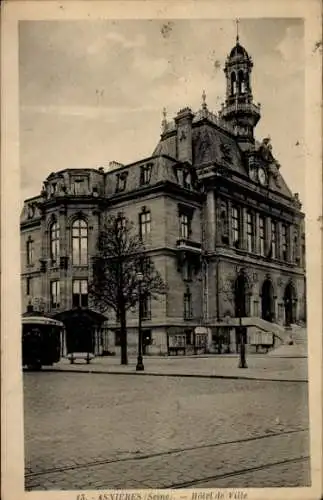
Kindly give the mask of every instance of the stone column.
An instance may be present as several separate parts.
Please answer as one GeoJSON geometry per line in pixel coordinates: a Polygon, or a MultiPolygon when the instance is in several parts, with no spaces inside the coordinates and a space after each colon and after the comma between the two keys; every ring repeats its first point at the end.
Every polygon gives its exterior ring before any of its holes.
{"type": "Polygon", "coordinates": [[[69,303],[67,289],[68,274],[67,265],[69,266],[71,264],[67,261],[68,251],[68,237],[66,228],[67,210],[66,206],[62,205],[59,208],[59,217],[58,219],[60,231],[60,263],[59,261],[60,271],[59,273],[60,277],[60,309],[69,309],[69,303]]]}
{"type": "Polygon", "coordinates": [[[233,242],[232,233],[232,204],[231,200],[228,200],[228,226],[229,246],[231,247],[233,242]]]}
{"type": "Polygon", "coordinates": [[[272,232],[271,231],[271,219],[270,217],[266,217],[265,220],[265,255],[267,256],[270,251],[271,247],[272,232]]]}
{"type": "Polygon", "coordinates": [[[221,205],[222,201],[220,197],[216,197],[216,220],[215,224],[216,224],[215,238],[215,242],[216,246],[221,245],[222,243],[222,231],[223,229],[221,221],[221,205]]]}
{"type": "Polygon", "coordinates": [[[242,207],[241,211],[241,215],[242,219],[241,221],[242,235],[241,233],[242,241],[242,249],[247,250],[247,209],[246,207],[242,207]]]}
{"type": "Polygon", "coordinates": [[[254,245],[255,253],[258,254],[259,254],[260,250],[259,231],[259,213],[257,212],[255,213],[254,222],[254,236],[255,240],[254,241],[254,245]]]}
{"type": "Polygon", "coordinates": [[[288,260],[290,262],[296,262],[296,258],[295,261],[293,258],[296,253],[294,255],[294,227],[291,223],[288,227],[287,234],[287,244],[288,252],[287,250],[288,260]]]}
{"type": "Polygon", "coordinates": [[[205,225],[204,229],[206,241],[205,242],[207,250],[214,251],[215,247],[216,237],[218,234],[218,225],[216,222],[216,215],[215,210],[216,212],[215,198],[214,191],[212,190],[207,192],[206,211],[206,221],[202,221],[205,225]]]}
{"type": "Polygon", "coordinates": [[[89,218],[88,223],[88,276],[90,280],[92,277],[92,258],[95,254],[97,250],[97,245],[99,234],[100,228],[101,214],[100,209],[96,208],[92,210],[92,214],[89,218]]]}
{"type": "Polygon", "coordinates": [[[282,225],[281,221],[278,221],[277,224],[277,255],[278,259],[281,259],[282,257],[282,225]]]}
{"type": "Polygon", "coordinates": [[[50,308],[50,293],[48,281],[48,263],[49,253],[48,244],[49,234],[47,228],[46,213],[42,211],[41,216],[41,228],[40,232],[41,242],[41,260],[40,264],[41,274],[41,288],[40,290],[41,296],[44,300],[45,304],[44,305],[45,312],[48,312],[50,308]]]}

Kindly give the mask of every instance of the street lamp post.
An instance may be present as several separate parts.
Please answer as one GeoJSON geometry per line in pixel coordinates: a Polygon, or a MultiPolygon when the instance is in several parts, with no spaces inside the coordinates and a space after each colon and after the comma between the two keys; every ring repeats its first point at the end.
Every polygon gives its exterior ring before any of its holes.
{"type": "Polygon", "coordinates": [[[240,345],[240,351],[239,368],[248,368],[246,360],[245,343],[245,330],[242,325],[242,321],[241,312],[240,310],[239,319],[239,325],[240,345]]]}
{"type": "Polygon", "coordinates": [[[248,368],[246,361],[246,339],[245,328],[242,324],[242,314],[245,313],[245,279],[244,270],[241,270],[238,277],[238,282],[236,282],[236,300],[238,300],[238,304],[237,310],[238,308],[239,325],[238,329],[240,338],[240,344],[239,368],[248,368]],[[243,306],[241,305],[243,301],[243,306]]]}
{"type": "Polygon", "coordinates": [[[142,352],[142,288],[143,274],[139,272],[137,275],[138,284],[139,300],[139,308],[138,329],[138,355],[137,360],[136,371],[144,371],[144,368],[142,352]]]}

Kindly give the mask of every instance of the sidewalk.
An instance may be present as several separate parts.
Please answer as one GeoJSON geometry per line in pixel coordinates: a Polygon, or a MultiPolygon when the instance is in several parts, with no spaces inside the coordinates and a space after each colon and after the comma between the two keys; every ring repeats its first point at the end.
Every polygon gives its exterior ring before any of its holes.
{"type": "Polygon", "coordinates": [[[96,357],[88,364],[82,360],[72,364],[65,358],[49,369],[56,371],[73,372],[118,374],[142,376],[170,376],[243,379],[304,382],[308,382],[307,358],[279,358],[253,354],[247,357],[248,369],[238,369],[239,359],[237,355],[188,356],[168,357],[148,356],[144,358],[145,371],[136,373],[136,357],[129,356],[129,365],[120,365],[120,360],[118,356],[112,357],[96,357]]]}

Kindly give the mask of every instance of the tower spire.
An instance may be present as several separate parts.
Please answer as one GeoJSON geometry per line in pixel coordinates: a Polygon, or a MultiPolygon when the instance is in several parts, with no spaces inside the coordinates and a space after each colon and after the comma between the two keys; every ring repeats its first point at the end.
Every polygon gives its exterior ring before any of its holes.
{"type": "Polygon", "coordinates": [[[238,45],[239,42],[239,21],[240,23],[239,19],[236,19],[236,41],[238,45]]]}
{"type": "Polygon", "coordinates": [[[235,128],[237,137],[239,135],[239,141],[251,142],[254,140],[253,133],[255,127],[260,118],[260,110],[259,106],[253,103],[252,89],[251,84],[251,75],[253,63],[246,50],[239,42],[239,19],[236,19],[236,44],[232,49],[226,61],[224,70],[226,77],[226,98],[225,105],[221,110],[221,117],[235,128]]]}

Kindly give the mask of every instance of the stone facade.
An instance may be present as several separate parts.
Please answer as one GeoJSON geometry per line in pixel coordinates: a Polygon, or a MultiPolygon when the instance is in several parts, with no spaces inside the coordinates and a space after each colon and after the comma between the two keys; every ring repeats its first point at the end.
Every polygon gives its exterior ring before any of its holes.
{"type": "MultiPolygon", "coordinates": [[[[260,318],[272,324],[286,325],[306,320],[305,279],[305,241],[304,216],[298,196],[291,193],[282,176],[280,165],[274,157],[269,139],[254,140],[254,128],[260,118],[260,106],[253,103],[250,80],[252,61],[238,40],[226,62],[227,96],[218,115],[208,111],[204,95],[201,109],[194,114],[189,108],[181,109],[172,123],[164,117],[161,138],[151,157],[129,165],[112,164],[108,169],[69,169],[51,174],[45,181],[40,195],[25,201],[21,217],[22,291],[23,311],[31,301],[37,307],[53,315],[76,308],[93,310],[86,294],[86,282],[91,279],[91,257],[94,253],[103,215],[121,211],[139,227],[140,213],[148,214],[147,234],[143,235],[145,247],[168,286],[168,294],[153,302],[143,322],[144,333],[147,338],[146,353],[159,354],[170,352],[172,346],[189,350],[209,347],[218,329],[239,317],[260,318]]],[[[114,315],[109,310],[106,322],[95,328],[95,352],[118,351],[118,324],[114,315]]],[[[137,345],[138,311],[132,310],[127,316],[129,350],[135,350],[137,345]]]]}

